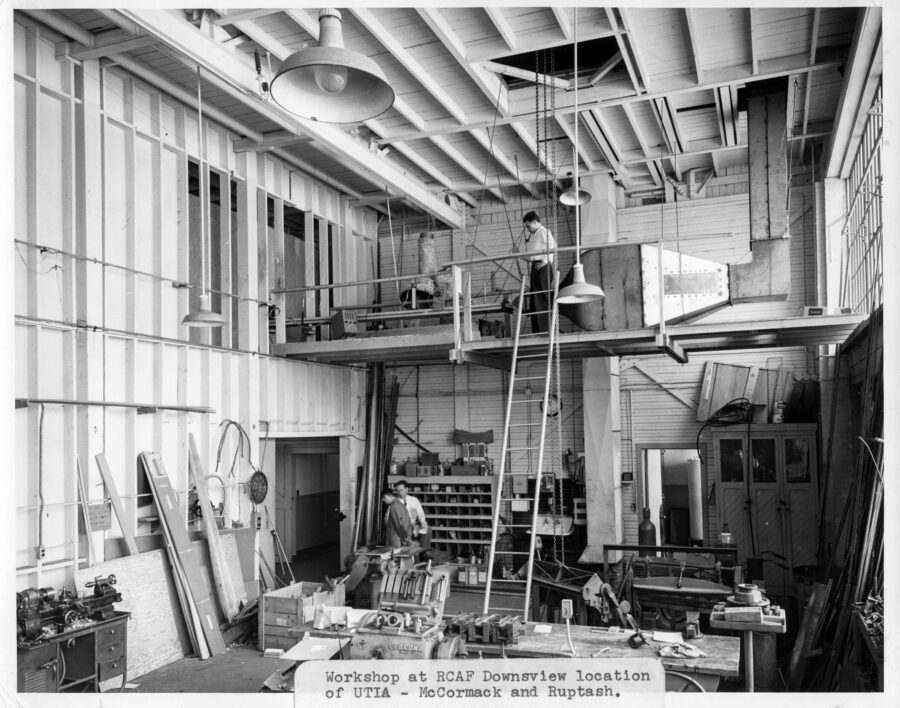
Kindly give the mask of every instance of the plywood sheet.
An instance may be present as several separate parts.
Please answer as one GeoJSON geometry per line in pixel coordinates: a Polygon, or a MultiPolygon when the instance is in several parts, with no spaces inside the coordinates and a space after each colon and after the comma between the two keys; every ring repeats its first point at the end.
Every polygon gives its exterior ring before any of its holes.
{"type": "Polygon", "coordinates": [[[85,583],[99,576],[115,575],[117,580],[116,588],[122,595],[122,601],[115,605],[116,609],[132,613],[127,625],[128,678],[135,678],[183,657],[190,652],[190,642],[181,612],[170,567],[163,550],[154,550],[101,563],[89,568],[76,570],[74,578],[77,589],[82,589],[85,583]]]}
{"type": "Polygon", "coordinates": [[[148,479],[157,505],[171,539],[173,548],[183,568],[187,583],[211,654],[215,655],[224,652],[225,648],[218,625],[215,620],[209,590],[205,585],[200,573],[200,566],[190,543],[185,523],[180,511],[178,500],[166,474],[161,458],[156,453],[142,453],[141,458],[146,467],[148,479]]]}

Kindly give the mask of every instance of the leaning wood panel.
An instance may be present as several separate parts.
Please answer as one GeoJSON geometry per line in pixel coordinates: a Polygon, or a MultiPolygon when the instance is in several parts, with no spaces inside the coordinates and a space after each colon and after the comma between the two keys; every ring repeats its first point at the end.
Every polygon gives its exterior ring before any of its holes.
{"type": "Polygon", "coordinates": [[[75,586],[79,589],[95,577],[115,574],[117,581],[116,588],[122,595],[122,601],[116,604],[116,609],[132,613],[127,629],[128,678],[135,678],[181,658],[189,652],[189,640],[176,593],[173,578],[162,549],[101,563],[87,569],[75,571],[75,586]]]}
{"type": "MultiPolygon", "coordinates": [[[[189,433],[189,470],[201,502],[206,529],[211,567],[215,590],[226,618],[229,622],[234,620],[240,608],[240,600],[245,599],[242,577],[237,584],[229,562],[230,556],[226,556],[214,517],[203,469],[193,434],[189,433]]],[[[236,575],[240,576],[240,570],[238,566],[236,575]]]]}

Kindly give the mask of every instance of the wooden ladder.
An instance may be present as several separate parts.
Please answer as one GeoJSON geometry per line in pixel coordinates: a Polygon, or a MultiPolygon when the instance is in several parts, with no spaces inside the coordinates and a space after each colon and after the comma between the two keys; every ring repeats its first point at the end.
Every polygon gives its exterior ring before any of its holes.
{"type": "Polygon", "coordinates": [[[483,611],[486,615],[520,613],[526,621],[529,615],[533,566],[536,551],[539,499],[545,476],[556,478],[555,473],[545,471],[545,453],[550,419],[559,425],[559,416],[551,417],[553,406],[559,402],[558,338],[559,329],[557,300],[559,277],[556,272],[549,293],[551,297],[549,332],[523,334],[527,314],[545,314],[526,312],[525,278],[520,288],[505,414],[499,471],[493,507],[492,525],[483,611]],[[548,340],[546,350],[538,353],[521,353],[523,340],[546,336],[548,340]],[[522,529],[529,532],[528,551],[497,547],[501,542],[508,544],[522,529]],[[524,584],[524,603],[522,607],[500,606],[514,604],[507,599],[511,594],[503,594],[503,600],[497,597],[503,590],[517,594],[524,584]],[[513,512],[530,512],[530,523],[513,523],[513,512]],[[533,480],[533,494],[528,498],[527,488],[529,477],[533,480]],[[527,467],[523,470],[522,461],[527,461],[527,467]],[[501,577],[494,578],[495,568],[501,577]],[[533,396],[534,389],[538,390],[539,396],[533,396]]]}

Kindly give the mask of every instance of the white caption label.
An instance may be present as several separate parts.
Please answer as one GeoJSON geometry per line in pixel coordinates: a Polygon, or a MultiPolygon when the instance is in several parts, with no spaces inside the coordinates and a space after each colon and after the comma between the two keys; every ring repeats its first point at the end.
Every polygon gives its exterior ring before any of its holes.
{"type": "Polygon", "coordinates": [[[659,660],[651,658],[570,658],[518,658],[514,659],[489,659],[348,661],[310,661],[299,664],[295,676],[295,706],[356,704],[360,701],[374,705],[421,705],[423,701],[465,701],[457,705],[471,705],[470,701],[477,701],[479,706],[509,706],[512,700],[536,707],[558,702],[568,705],[597,705],[598,700],[619,706],[647,706],[653,702],[662,707],[665,687],[664,670],[659,660]]]}

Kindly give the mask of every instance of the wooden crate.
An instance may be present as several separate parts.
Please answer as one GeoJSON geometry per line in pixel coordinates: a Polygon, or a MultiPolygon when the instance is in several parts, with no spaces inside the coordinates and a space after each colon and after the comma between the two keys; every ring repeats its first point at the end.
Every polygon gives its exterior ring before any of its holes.
{"type": "Polygon", "coordinates": [[[344,604],[344,589],[342,584],[333,592],[326,589],[323,583],[301,581],[263,595],[260,599],[258,615],[258,646],[261,651],[271,648],[289,649],[300,640],[300,636],[290,631],[294,628],[305,623],[312,623],[315,617],[316,607],[323,605],[333,606],[344,604]]]}

